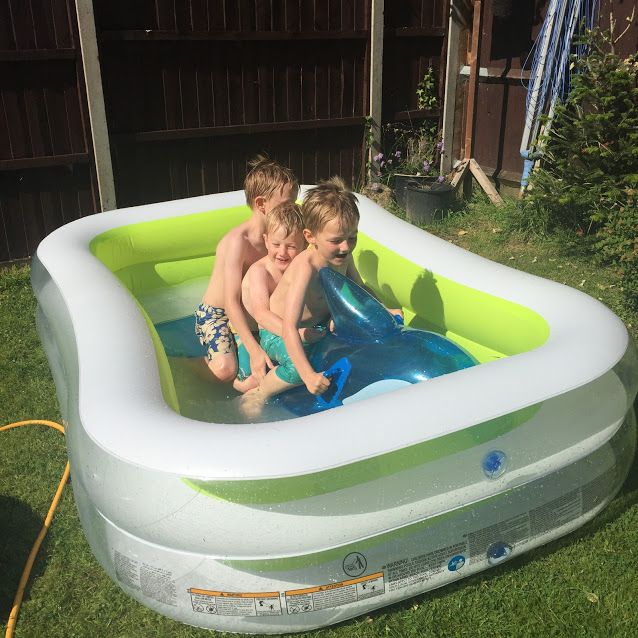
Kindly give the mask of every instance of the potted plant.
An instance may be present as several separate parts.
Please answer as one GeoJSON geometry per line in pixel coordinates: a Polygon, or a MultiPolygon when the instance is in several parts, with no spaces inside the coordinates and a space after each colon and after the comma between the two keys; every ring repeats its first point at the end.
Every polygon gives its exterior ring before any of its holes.
{"type": "MultiPolygon", "coordinates": [[[[382,190],[381,183],[392,189],[396,203],[405,210],[408,220],[417,223],[432,221],[437,211],[449,209],[454,199],[454,189],[437,169],[440,164],[440,157],[444,150],[444,142],[437,126],[431,119],[426,119],[417,125],[411,121],[387,124],[382,129],[382,143],[387,152],[379,152],[373,158],[370,173],[376,181],[372,185],[371,191],[382,190]]],[[[416,92],[416,105],[418,110],[428,112],[435,111],[438,107],[435,70],[430,66],[419,83],[416,92]]]]}
{"type": "Polygon", "coordinates": [[[372,175],[374,179],[392,189],[396,203],[405,210],[408,220],[417,223],[424,223],[432,220],[438,210],[448,210],[454,199],[454,190],[444,175],[439,174],[437,167],[444,149],[444,142],[440,135],[436,126],[426,121],[418,126],[411,123],[393,123],[384,127],[383,136],[386,147],[390,149],[387,153],[381,152],[373,157],[372,175]]]}

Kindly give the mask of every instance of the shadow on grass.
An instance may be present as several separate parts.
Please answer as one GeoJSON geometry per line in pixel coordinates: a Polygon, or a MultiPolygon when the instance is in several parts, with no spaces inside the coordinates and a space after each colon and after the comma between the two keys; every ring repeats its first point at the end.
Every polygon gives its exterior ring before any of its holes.
{"type": "MultiPolygon", "coordinates": [[[[18,586],[21,574],[32,546],[38,535],[44,520],[27,505],[18,499],[0,495],[0,623],[7,622],[18,586]]],[[[32,570],[29,583],[33,582],[34,578],[43,573],[46,562],[40,558],[46,555],[47,537],[45,537],[32,570]]],[[[25,594],[26,599],[30,588],[28,584],[25,594]]]]}

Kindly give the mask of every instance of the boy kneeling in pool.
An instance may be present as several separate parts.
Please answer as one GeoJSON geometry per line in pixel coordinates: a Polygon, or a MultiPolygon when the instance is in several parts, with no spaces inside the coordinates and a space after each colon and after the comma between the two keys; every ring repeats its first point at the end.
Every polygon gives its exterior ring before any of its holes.
{"type": "Polygon", "coordinates": [[[246,201],[252,213],[249,219],[227,233],[220,241],[217,247],[214,267],[201,304],[195,314],[195,331],[201,343],[207,350],[206,360],[209,370],[218,382],[233,382],[237,376],[238,368],[236,341],[243,344],[249,355],[252,372],[257,379],[261,379],[272,365],[253,333],[241,301],[241,281],[249,267],[267,253],[264,243],[265,215],[279,203],[296,200],[298,189],[297,180],[291,170],[264,156],[259,156],[249,163],[250,169],[244,181],[246,201]]]}
{"type": "MultiPolygon", "coordinates": [[[[304,225],[300,207],[293,202],[284,202],[266,213],[264,241],[268,254],[250,266],[242,282],[242,302],[253,321],[251,328],[258,326],[261,340],[271,335],[282,336],[282,318],[270,310],[270,298],[283,275],[297,255],[303,251],[306,246],[303,232],[304,225]]],[[[234,384],[235,389],[243,392],[259,386],[259,379],[250,374],[248,354],[243,345],[238,347],[239,370],[238,379],[234,384]]],[[[311,340],[317,337],[312,331],[303,329],[302,338],[311,340]]]]}
{"type": "Polygon", "coordinates": [[[298,330],[328,324],[330,320],[330,312],[319,278],[320,269],[326,267],[336,270],[360,285],[364,285],[352,259],[352,252],[356,246],[359,220],[359,212],[354,194],[349,192],[341,179],[335,177],[306,192],[302,208],[305,227],[303,233],[309,247],[292,262],[282,276],[270,299],[270,311],[282,317],[282,337],[272,334],[261,334],[261,345],[270,358],[278,361],[279,365],[269,371],[257,388],[245,393],[243,403],[245,412],[256,413],[268,398],[303,383],[311,394],[320,394],[326,391],[331,382],[321,373],[314,370],[308,361],[318,343],[303,343],[298,330]]]}

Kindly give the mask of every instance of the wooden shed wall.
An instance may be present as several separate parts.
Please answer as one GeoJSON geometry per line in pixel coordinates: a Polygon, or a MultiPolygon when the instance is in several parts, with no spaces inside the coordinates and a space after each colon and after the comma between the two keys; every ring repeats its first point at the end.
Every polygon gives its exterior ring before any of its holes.
{"type": "MultiPolygon", "coordinates": [[[[504,17],[494,6],[505,4],[496,0],[483,0],[484,12],[482,25],[480,66],[488,73],[490,77],[479,77],[479,88],[477,96],[474,155],[486,174],[496,180],[519,184],[524,162],[520,156],[520,145],[524,126],[528,78],[531,61],[528,57],[542,24],[550,0],[513,0],[514,9],[510,15],[504,17]]],[[[638,2],[634,0],[600,0],[599,22],[602,27],[608,26],[611,11],[618,25],[617,34],[629,26],[628,31],[618,44],[617,52],[624,57],[638,50],[638,2]],[[635,10],[633,20],[629,25],[627,19],[631,16],[635,10]]],[[[465,82],[463,77],[460,91],[454,152],[455,157],[460,158],[462,154],[461,143],[465,118],[463,113],[465,82]]]]}

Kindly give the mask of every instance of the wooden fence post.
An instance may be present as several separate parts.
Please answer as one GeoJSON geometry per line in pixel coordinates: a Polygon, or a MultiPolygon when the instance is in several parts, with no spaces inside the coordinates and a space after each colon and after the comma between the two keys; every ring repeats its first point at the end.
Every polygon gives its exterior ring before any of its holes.
{"type": "Polygon", "coordinates": [[[368,156],[368,161],[372,166],[374,156],[380,152],[381,148],[382,96],[383,54],[384,24],[384,0],[371,0],[370,58],[370,84],[369,117],[371,140],[368,156]]]}
{"type": "Polygon", "coordinates": [[[108,129],[105,112],[104,100],[96,35],[93,5],[92,0],[76,0],[76,9],[81,52],[83,65],[92,139],[100,201],[101,210],[105,211],[117,208],[111,159],[108,129]]]}
{"type": "Polygon", "coordinates": [[[454,4],[455,0],[452,0],[449,4],[447,49],[446,72],[444,96],[442,132],[444,144],[444,151],[441,157],[441,174],[447,174],[452,170],[453,158],[453,144],[456,98],[460,66],[459,55],[460,37],[462,28],[454,4]]]}

